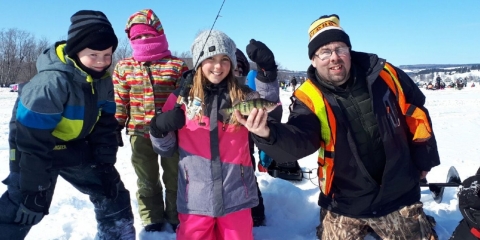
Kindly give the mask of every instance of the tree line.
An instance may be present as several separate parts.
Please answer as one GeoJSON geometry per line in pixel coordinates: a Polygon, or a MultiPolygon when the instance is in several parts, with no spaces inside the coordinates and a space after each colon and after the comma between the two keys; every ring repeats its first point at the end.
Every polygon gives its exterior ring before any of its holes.
{"type": "Polygon", "coordinates": [[[417,72],[417,74],[426,74],[437,73],[442,72],[446,74],[461,73],[466,73],[471,71],[472,70],[478,69],[479,65],[474,65],[471,67],[461,67],[450,69],[440,69],[436,68],[430,69],[420,70],[422,71],[417,72]]]}
{"type": "MultiPolygon", "coordinates": [[[[36,38],[32,33],[15,28],[11,28],[9,29],[0,29],[0,87],[6,87],[14,83],[20,83],[28,81],[37,73],[36,62],[39,55],[54,43],[44,38],[36,38]]],[[[112,58],[112,64],[109,70],[112,71],[116,63],[123,58],[129,57],[133,54],[128,40],[125,36],[124,40],[120,38],[118,46],[112,58]]],[[[172,55],[185,59],[191,58],[190,52],[172,52],[172,55]]],[[[189,66],[191,68],[191,62],[189,66]]]]}
{"type": "MultiPolygon", "coordinates": [[[[9,29],[0,29],[0,87],[7,87],[11,84],[29,81],[37,72],[36,63],[38,56],[54,43],[45,38],[37,38],[32,33],[16,28],[9,29]]],[[[124,58],[132,56],[132,50],[130,46],[128,38],[120,39],[116,50],[113,55],[112,64],[108,70],[112,72],[117,62],[124,58]]],[[[193,66],[193,61],[190,51],[178,52],[173,50],[172,55],[183,59],[190,70],[193,66]]],[[[278,70],[278,79],[283,80],[290,79],[292,75],[280,70],[284,67],[277,61],[278,70]]],[[[250,62],[251,68],[255,68],[255,64],[250,62]]]]}

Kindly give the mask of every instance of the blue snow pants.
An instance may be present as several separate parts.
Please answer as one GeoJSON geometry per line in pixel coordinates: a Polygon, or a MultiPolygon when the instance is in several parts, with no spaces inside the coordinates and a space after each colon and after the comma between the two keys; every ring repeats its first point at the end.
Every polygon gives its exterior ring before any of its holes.
{"type": "MultiPolygon", "coordinates": [[[[52,185],[48,191],[47,189],[48,199],[52,199],[57,179],[59,175],[81,192],[89,195],[90,200],[93,204],[97,223],[97,233],[95,239],[104,240],[126,240],[135,239],[135,229],[133,226],[133,215],[130,203],[130,198],[129,191],[125,189],[124,185],[122,181],[118,182],[118,196],[114,199],[107,199],[104,195],[101,181],[91,167],[87,164],[83,164],[75,167],[66,167],[51,171],[52,175],[52,185]]],[[[11,171],[8,177],[3,182],[8,188],[6,192],[0,197],[0,240],[19,240],[25,238],[32,226],[19,224],[14,222],[15,217],[20,204],[24,198],[20,191],[19,183],[20,173],[11,171]]],[[[69,194],[61,192],[57,194],[69,194]]]]}

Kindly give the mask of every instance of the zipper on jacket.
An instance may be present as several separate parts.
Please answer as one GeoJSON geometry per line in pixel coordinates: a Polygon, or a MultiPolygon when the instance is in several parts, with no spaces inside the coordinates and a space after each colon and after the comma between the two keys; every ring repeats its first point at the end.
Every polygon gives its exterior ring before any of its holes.
{"type": "MultiPolygon", "coordinates": [[[[101,108],[97,108],[97,104],[98,98],[95,93],[89,94],[88,91],[88,87],[87,86],[82,84],[82,90],[84,93],[84,103],[85,109],[83,121],[83,126],[81,131],[80,129],[79,137],[84,137],[91,133],[91,132],[95,126],[97,121],[97,119],[101,114],[101,108]],[[89,109],[98,109],[94,111],[89,109]]],[[[91,88],[94,88],[93,83],[87,83],[89,85],[93,87],[91,88]]]]}
{"type": "Polygon", "coordinates": [[[245,192],[245,196],[247,199],[249,195],[248,193],[248,189],[245,182],[244,175],[244,169],[243,164],[240,164],[241,173],[241,177],[245,192]]]}
{"type": "Polygon", "coordinates": [[[392,102],[390,97],[392,93],[391,94],[391,90],[387,90],[382,99],[386,112],[386,116],[389,121],[390,121],[391,125],[395,128],[399,127],[401,125],[400,120],[398,116],[398,112],[396,110],[396,105],[393,103],[392,102]]]}
{"type": "Polygon", "coordinates": [[[185,201],[188,202],[188,198],[189,182],[189,178],[188,171],[186,167],[187,166],[184,166],[185,172],[186,185],[185,192],[185,201]]]}

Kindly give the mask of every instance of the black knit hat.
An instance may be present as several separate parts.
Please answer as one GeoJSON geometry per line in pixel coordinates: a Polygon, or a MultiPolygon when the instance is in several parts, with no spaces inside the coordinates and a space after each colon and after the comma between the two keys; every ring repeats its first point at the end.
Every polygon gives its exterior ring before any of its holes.
{"type": "Polygon", "coordinates": [[[242,76],[247,76],[247,75],[250,70],[250,65],[246,57],[242,51],[237,48],[235,53],[237,60],[237,67],[241,68],[242,70],[242,76]]]}
{"type": "Polygon", "coordinates": [[[115,34],[111,24],[105,15],[105,14],[99,11],[87,10],[81,10],[72,15],[71,22],[68,32],[67,44],[65,50],[70,57],[74,57],[74,55],[86,48],[89,48],[95,50],[104,50],[112,46],[112,52],[114,52],[118,44],[118,40],[115,34]]]}
{"type": "Polygon", "coordinates": [[[310,26],[308,31],[309,35],[308,55],[311,60],[317,49],[331,42],[339,41],[340,42],[344,42],[347,46],[351,48],[351,45],[349,37],[343,30],[340,26],[339,16],[335,14],[326,16],[325,15],[314,21],[310,26]]]}

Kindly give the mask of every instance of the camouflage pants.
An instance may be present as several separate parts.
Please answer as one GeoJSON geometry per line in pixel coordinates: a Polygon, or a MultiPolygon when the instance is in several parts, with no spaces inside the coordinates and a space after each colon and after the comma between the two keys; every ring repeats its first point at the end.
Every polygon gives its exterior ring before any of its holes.
{"type": "Polygon", "coordinates": [[[387,215],[377,218],[353,218],[337,214],[327,210],[321,210],[321,219],[323,216],[322,226],[318,228],[323,228],[322,236],[321,240],[363,240],[368,233],[370,227],[382,240],[437,240],[438,238],[426,216],[423,211],[423,205],[420,201],[409,206],[402,208],[387,215]]]}

